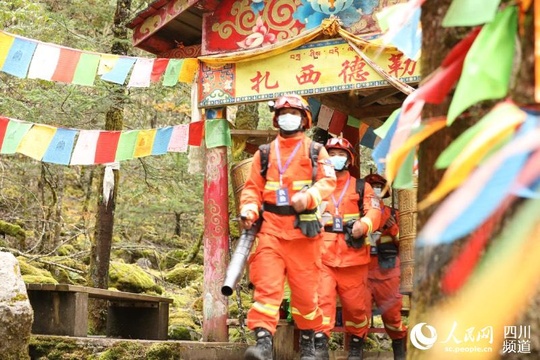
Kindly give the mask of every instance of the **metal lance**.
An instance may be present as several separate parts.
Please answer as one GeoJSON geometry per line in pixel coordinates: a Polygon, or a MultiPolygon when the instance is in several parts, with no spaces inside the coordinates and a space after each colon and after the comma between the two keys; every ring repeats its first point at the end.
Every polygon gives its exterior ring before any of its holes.
{"type": "Polygon", "coordinates": [[[251,251],[255,238],[260,226],[260,221],[256,221],[250,229],[243,229],[237,245],[227,269],[225,279],[221,289],[221,293],[226,296],[229,296],[233,294],[233,289],[235,289],[243,273],[247,259],[251,251]]]}

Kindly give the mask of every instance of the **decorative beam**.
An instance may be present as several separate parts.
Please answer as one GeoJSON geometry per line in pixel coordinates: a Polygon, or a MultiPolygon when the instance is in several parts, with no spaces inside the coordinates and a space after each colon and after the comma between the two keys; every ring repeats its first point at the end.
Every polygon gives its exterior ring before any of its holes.
{"type": "Polygon", "coordinates": [[[391,87],[390,88],[381,90],[374,93],[370,95],[368,95],[359,100],[357,105],[362,106],[366,106],[371,105],[386,98],[395,95],[393,94],[401,93],[400,91],[395,88],[391,87]]]}
{"type": "Polygon", "coordinates": [[[149,38],[168,23],[190,7],[196,4],[200,0],[174,0],[176,1],[162,2],[158,2],[153,4],[148,8],[140,13],[127,27],[133,29],[133,43],[136,47],[145,40],[149,38]]]}

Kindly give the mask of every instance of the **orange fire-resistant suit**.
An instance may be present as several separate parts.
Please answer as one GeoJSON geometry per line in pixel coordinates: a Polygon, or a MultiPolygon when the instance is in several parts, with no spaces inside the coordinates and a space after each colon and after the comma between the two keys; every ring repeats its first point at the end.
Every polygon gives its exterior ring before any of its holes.
{"type": "MultiPolygon", "coordinates": [[[[370,260],[370,249],[368,241],[361,248],[357,249],[347,246],[344,232],[332,232],[332,219],[325,226],[322,261],[323,265],[319,287],[319,305],[323,311],[324,316],[322,325],[315,331],[324,332],[329,338],[331,329],[335,326],[337,294],[339,296],[342,307],[342,318],[346,332],[364,338],[368,330],[369,321],[366,313],[365,300],[367,293],[367,282],[368,264],[370,260]]],[[[356,179],[350,176],[349,171],[342,171],[343,175],[338,176],[336,189],[329,201],[326,209],[333,217],[338,216],[342,218],[344,223],[352,219],[359,219],[368,227],[368,234],[379,227],[380,218],[379,199],[374,193],[372,187],[366,182],[364,186],[363,215],[359,214],[358,201],[360,197],[356,190],[356,179]]]]}
{"type": "MultiPolygon", "coordinates": [[[[384,269],[380,267],[376,247],[372,247],[371,261],[369,265],[368,280],[368,287],[369,295],[367,303],[368,314],[371,318],[372,305],[374,301],[380,311],[385,328],[390,338],[394,340],[406,337],[407,333],[407,328],[403,325],[401,317],[402,296],[399,291],[400,281],[400,265],[399,256],[396,256],[395,267],[388,269],[384,269]]],[[[399,228],[397,222],[397,212],[388,207],[381,201],[381,225],[378,231],[382,233],[377,243],[386,243],[391,242],[398,246],[399,228]],[[393,215],[394,219],[390,220],[393,215]]]]}
{"type": "MultiPolygon", "coordinates": [[[[322,321],[322,313],[317,304],[317,290],[320,268],[322,233],[310,239],[294,226],[296,215],[283,215],[264,210],[263,221],[249,259],[249,276],[254,288],[254,303],[248,313],[247,322],[250,329],[262,327],[274,334],[279,318],[279,310],[283,297],[285,280],[287,278],[291,293],[291,312],[298,329],[315,329],[322,321]]],[[[311,140],[301,132],[289,139],[279,136],[271,143],[266,178],[261,175],[260,150],[255,153],[250,174],[242,191],[240,201],[241,209],[248,209],[258,213],[264,203],[266,207],[277,204],[276,191],[280,188],[286,188],[290,197],[308,185],[308,198],[307,209],[313,209],[320,205],[321,201],[329,196],[335,188],[336,181],[334,169],[329,161],[326,149],[321,148],[318,159],[317,173],[313,184],[312,166],[309,151],[311,140]],[[276,140],[279,146],[279,155],[282,171],[281,187],[277,152],[275,148],[276,140]],[[300,141],[302,145],[295,151],[300,141]]]]}

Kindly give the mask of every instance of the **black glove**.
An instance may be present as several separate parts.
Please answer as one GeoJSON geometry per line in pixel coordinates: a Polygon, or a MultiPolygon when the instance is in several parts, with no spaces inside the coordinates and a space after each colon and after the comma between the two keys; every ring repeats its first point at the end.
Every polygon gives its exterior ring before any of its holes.
{"type": "Polygon", "coordinates": [[[377,245],[378,258],[379,266],[383,269],[390,269],[396,267],[396,258],[398,253],[398,249],[396,245],[392,242],[388,242],[386,243],[381,243],[377,245]]]}
{"type": "Polygon", "coordinates": [[[348,220],[344,227],[345,238],[346,244],[350,247],[357,249],[360,249],[365,243],[365,235],[360,237],[361,238],[354,238],[352,234],[352,230],[355,222],[356,220],[348,220]]]}
{"type": "Polygon", "coordinates": [[[312,210],[307,210],[299,214],[296,214],[296,216],[294,224],[294,228],[299,228],[303,234],[309,238],[316,237],[321,231],[322,226],[316,212],[317,208],[312,210]]]}

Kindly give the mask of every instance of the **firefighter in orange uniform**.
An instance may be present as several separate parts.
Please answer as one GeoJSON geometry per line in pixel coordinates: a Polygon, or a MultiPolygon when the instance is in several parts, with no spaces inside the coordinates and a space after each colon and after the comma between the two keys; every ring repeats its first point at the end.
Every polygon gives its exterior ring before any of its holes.
{"type": "MultiPolygon", "coordinates": [[[[398,254],[399,244],[398,240],[399,230],[397,219],[398,214],[393,208],[385,206],[381,198],[381,224],[378,230],[372,234],[371,259],[368,276],[368,287],[370,294],[367,300],[368,314],[371,315],[371,308],[374,301],[380,311],[386,332],[392,340],[392,346],[395,360],[405,360],[406,354],[407,328],[403,325],[401,316],[402,296],[399,291],[400,281],[400,263],[398,254]]],[[[365,181],[371,185],[379,198],[388,181],[378,174],[371,174],[365,177],[365,181]]],[[[391,195],[387,192],[382,196],[385,198],[391,195]]]]}
{"type": "Polygon", "coordinates": [[[323,265],[319,288],[319,305],[323,311],[323,323],[317,330],[315,336],[316,360],[329,360],[328,340],[336,319],[336,299],[339,294],[342,307],[343,322],[347,333],[350,337],[349,360],[362,360],[364,338],[367,334],[369,323],[365,305],[365,298],[367,294],[367,284],[368,264],[370,260],[368,235],[379,227],[380,217],[379,200],[370,185],[361,180],[356,179],[349,174],[348,166],[354,162],[354,149],[346,139],[338,138],[330,138],[325,146],[335,169],[337,178],[337,186],[330,198],[324,215],[325,227],[322,261],[323,265]]]}
{"type": "Polygon", "coordinates": [[[263,221],[249,259],[249,276],[254,288],[254,303],[247,315],[247,324],[255,333],[256,345],[247,348],[244,359],[254,360],[272,360],[272,340],[279,318],[279,311],[283,296],[285,282],[287,278],[291,293],[291,314],[300,331],[300,351],[302,360],[314,360],[314,331],[324,320],[317,301],[317,289],[321,264],[322,227],[318,210],[319,203],[333,192],[336,182],[334,169],[329,160],[327,152],[321,144],[313,143],[303,132],[312,125],[311,112],[308,104],[302,97],[295,95],[285,95],[275,100],[273,124],[279,128],[279,135],[271,142],[265,157],[261,147],[254,155],[250,174],[241,193],[240,205],[243,228],[250,228],[262,213],[263,221]],[[314,162],[311,153],[315,147],[318,157],[314,162]],[[263,157],[268,161],[265,167],[263,157]]]}

